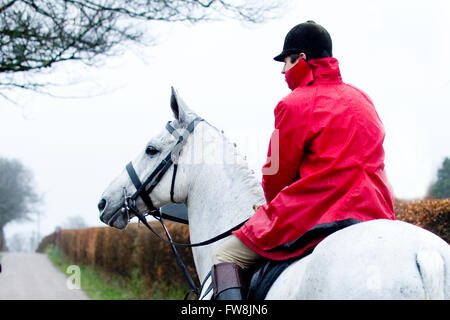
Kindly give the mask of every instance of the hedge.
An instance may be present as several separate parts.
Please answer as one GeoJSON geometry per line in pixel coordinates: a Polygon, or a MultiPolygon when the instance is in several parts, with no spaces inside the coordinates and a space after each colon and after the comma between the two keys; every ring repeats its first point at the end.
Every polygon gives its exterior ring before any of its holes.
{"type": "MultiPolygon", "coordinates": [[[[181,284],[186,282],[182,272],[175,260],[170,246],[156,238],[150,231],[143,226],[139,226],[135,223],[130,223],[126,229],[119,230],[108,227],[101,227],[72,230],[63,230],[57,231],[43,238],[37,250],[39,252],[44,252],[49,245],[57,245],[62,255],[74,264],[92,265],[97,266],[108,272],[112,272],[131,277],[133,272],[137,269],[140,275],[147,278],[150,283],[154,280],[162,281],[168,286],[181,284]]],[[[187,226],[175,223],[167,222],[166,225],[174,240],[178,242],[189,242],[189,232],[187,226]]],[[[190,248],[177,248],[188,269],[197,281],[193,257],[190,248]]],[[[150,223],[159,234],[164,237],[164,232],[160,224],[155,221],[150,223]]]]}
{"type": "Polygon", "coordinates": [[[395,213],[397,219],[411,223],[428,230],[436,234],[450,244],[450,198],[445,199],[428,199],[407,201],[403,200],[396,200],[395,205],[395,213]]]}

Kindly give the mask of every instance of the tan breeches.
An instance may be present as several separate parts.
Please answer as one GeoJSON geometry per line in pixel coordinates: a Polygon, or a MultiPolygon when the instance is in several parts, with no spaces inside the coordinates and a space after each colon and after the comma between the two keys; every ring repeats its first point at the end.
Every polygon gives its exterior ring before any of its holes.
{"type": "Polygon", "coordinates": [[[246,269],[253,265],[256,262],[263,257],[258,254],[252,250],[234,235],[233,235],[216,248],[213,254],[213,264],[216,264],[226,262],[231,262],[235,263],[241,267],[241,268],[246,269]]]}

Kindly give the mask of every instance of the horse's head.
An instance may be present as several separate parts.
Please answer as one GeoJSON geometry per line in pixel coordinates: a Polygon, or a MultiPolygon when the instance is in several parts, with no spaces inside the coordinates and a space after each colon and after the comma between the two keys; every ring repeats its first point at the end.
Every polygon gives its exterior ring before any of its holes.
{"type": "Polygon", "coordinates": [[[129,163],[119,176],[113,181],[103,193],[98,206],[101,221],[113,227],[120,229],[125,228],[132,214],[128,207],[131,205],[140,212],[148,212],[171,202],[184,202],[187,196],[187,179],[181,167],[179,171],[174,169],[180,154],[196,125],[201,119],[192,111],[186,105],[172,87],[171,106],[175,119],[167,124],[165,128],[148,142],[144,149],[133,161],[129,163]]]}

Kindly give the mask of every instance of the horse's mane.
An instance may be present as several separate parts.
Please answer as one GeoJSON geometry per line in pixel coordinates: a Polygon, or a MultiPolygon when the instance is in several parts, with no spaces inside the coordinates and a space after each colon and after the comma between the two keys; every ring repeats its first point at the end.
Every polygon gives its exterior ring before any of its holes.
{"type": "MultiPolygon", "coordinates": [[[[241,175],[244,183],[249,189],[252,193],[260,197],[261,197],[261,182],[256,178],[254,170],[250,169],[247,161],[246,156],[241,155],[237,147],[236,143],[232,143],[224,133],[224,131],[219,129],[213,125],[206,121],[204,122],[217,131],[224,140],[229,148],[234,151],[233,155],[237,161],[236,162],[236,168],[241,175]]],[[[264,198],[260,199],[264,202],[264,198]]]]}
{"type": "MultiPolygon", "coordinates": [[[[235,162],[236,166],[235,167],[242,178],[243,183],[249,190],[253,194],[261,198],[261,203],[265,202],[261,187],[261,182],[256,178],[254,170],[250,169],[247,161],[246,157],[240,154],[237,147],[236,143],[233,143],[225,136],[224,131],[219,129],[204,119],[203,122],[216,131],[225,142],[228,148],[234,152],[233,156],[237,161],[235,162]]],[[[180,124],[178,120],[172,121],[172,124],[176,129],[184,128],[184,125],[180,124]]],[[[193,114],[192,113],[191,117],[193,118],[197,115],[193,114]]]]}

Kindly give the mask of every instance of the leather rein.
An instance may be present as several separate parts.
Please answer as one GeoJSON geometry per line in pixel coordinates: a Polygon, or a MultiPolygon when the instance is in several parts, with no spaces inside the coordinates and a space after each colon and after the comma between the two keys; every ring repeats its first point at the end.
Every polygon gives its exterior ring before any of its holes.
{"type": "MultiPolygon", "coordinates": [[[[191,289],[185,296],[185,300],[191,291],[199,297],[206,278],[200,287],[197,286],[184,263],[176,248],[177,246],[184,247],[195,247],[208,245],[224,238],[232,234],[232,232],[240,228],[247,220],[220,234],[210,239],[197,243],[182,243],[174,242],[164,222],[164,218],[177,221],[175,219],[171,219],[170,215],[163,214],[160,209],[155,207],[150,197],[150,194],[173,164],[174,165],[170,192],[171,202],[175,203],[174,198],[174,193],[175,183],[178,166],[178,160],[183,146],[186,142],[188,136],[180,135],[177,137],[174,133],[176,129],[171,126],[171,122],[167,122],[166,128],[172,136],[178,139],[177,143],[169,153],[158,165],[145,181],[141,182],[131,162],[126,165],[126,170],[136,190],[134,194],[128,195],[125,187],[123,188],[124,198],[124,204],[121,210],[130,220],[130,213],[135,215],[157,238],[166,243],[170,244],[173,253],[178,264],[182,270],[191,289]],[[162,238],[150,225],[146,219],[145,215],[152,215],[161,225],[166,235],[167,239],[162,238]],[[148,213],[144,214],[139,211],[134,202],[140,197],[148,209],[148,213]]],[[[192,134],[196,126],[200,122],[205,120],[197,116],[186,128],[188,135],[192,134]]],[[[108,222],[112,226],[118,215],[108,222]]]]}

